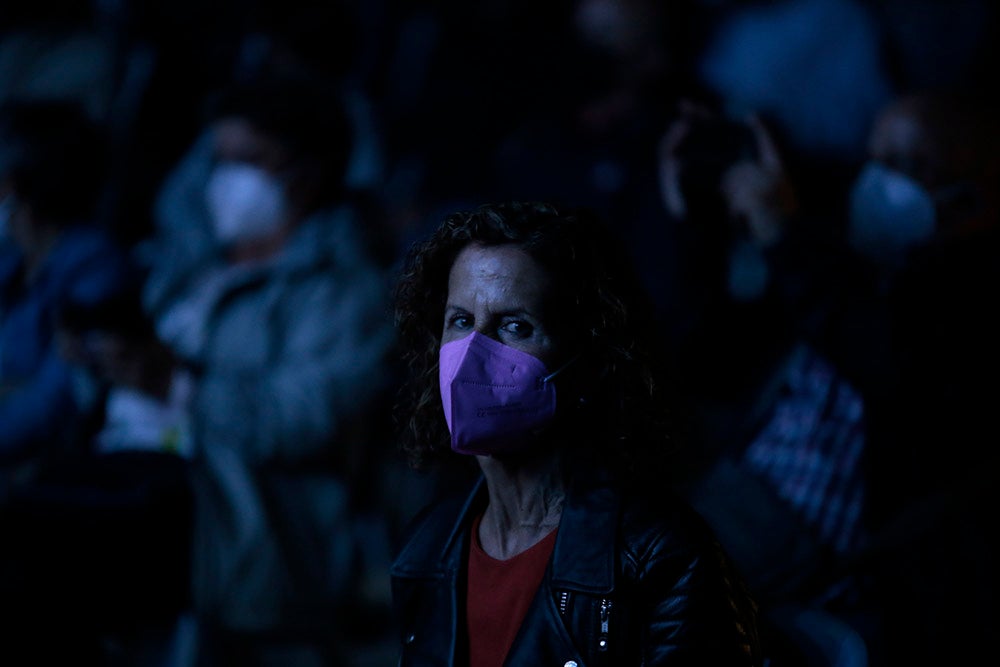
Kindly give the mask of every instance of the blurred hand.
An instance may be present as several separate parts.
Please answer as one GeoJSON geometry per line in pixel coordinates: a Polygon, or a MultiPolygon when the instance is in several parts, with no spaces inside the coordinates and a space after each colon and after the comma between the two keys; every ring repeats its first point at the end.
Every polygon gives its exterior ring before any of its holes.
{"type": "Polygon", "coordinates": [[[687,217],[687,206],[680,183],[680,176],[684,162],[677,151],[690,133],[694,121],[699,118],[709,118],[712,112],[691,102],[680,101],[678,118],[671,122],[660,142],[658,150],[658,169],[661,198],[668,213],[677,220],[687,217]]]}
{"type": "Polygon", "coordinates": [[[84,366],[111,384],[134,389],[164,401],[168,396],[176,363],[172,352],[156,338],[131,339],[122,335],[106,331],[90,331],[80,334],[63,331],[58,337],[60,352],[68,361],[84,366]]]}
{"type": "MultiPolygon", "coordinates": [[[[717,185],[720,201],[728,212],[731,222],[739,224],[755,243],[763,247],[772,245],[780,239],[788,221],[798,208],[796,192],[787,174],[779,151],[769,132],[757,116],[751,115],[745,122],[753,142],[753,157],[741,158],[722,169],[717,185]]],[[[686,219],[690,211],[681,183],[681,173],[687,166],[685,161],[693,158],[708,159],[713,157],[690,153],[694,150],[703,150],[701,145],[688,149],[687,157],[683,156],[684,144],[697,122],[719,118],[717,113],[689,102],[681,102],[679,115],[668,127],[659,145],[659,182],[662,201],[668,213],[676,219],[686,219]]],[[[730,146],[734,154],[744,152],[737,146],[730,146]]]]}

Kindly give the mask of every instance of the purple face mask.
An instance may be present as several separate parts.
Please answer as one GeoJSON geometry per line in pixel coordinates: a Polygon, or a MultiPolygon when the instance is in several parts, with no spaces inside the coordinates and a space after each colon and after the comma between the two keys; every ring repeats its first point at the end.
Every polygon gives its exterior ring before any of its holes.
{"type": "Polygon", "coordinates": [[[464,454],[494,454],[515,451],[530,443],[529,432],[551,420],[555,413],[556,403],[555,387],[550,381],[555,373],[550,374],[543,363],[535,357],[500,343],[484,335],[473,332],[464,338],[442,345],[439,355],[439,374],[441,397],[454,451],[464,454]]]}

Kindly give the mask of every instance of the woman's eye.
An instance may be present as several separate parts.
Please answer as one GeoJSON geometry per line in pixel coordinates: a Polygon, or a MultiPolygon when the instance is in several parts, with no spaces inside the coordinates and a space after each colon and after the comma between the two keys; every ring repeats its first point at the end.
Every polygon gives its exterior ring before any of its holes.
{"type": "Polygon", "coordinates": [[[466,315],[453,315],[448,320],[448,327],[454,329],[466,329],[470,327],[472,322],[471,318],[466,315]]]}
{"type": "Polygon", "coordinates": [[[502,331],[514,337],[523,339],[529,337],[533,331],[533,326],[526,322],[522,321],[512,321],[504,324],[501,328],[502,331]]]}

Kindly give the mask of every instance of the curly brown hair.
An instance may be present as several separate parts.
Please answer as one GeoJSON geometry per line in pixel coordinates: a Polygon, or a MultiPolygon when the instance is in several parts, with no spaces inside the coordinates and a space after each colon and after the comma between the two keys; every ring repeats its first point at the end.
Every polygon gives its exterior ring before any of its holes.
{"type": "Polygon", "coordinates": [[[534,202],[505,202],[449,214],[428,239],[411,247],[395,290],[395,314],[402,356],[408,372],[393,410],[403,450],[412,466],[419,469],[451,452],[439,390],[438,357],[451,267],[460,251],[471,243],[488,246],[515,245],[534,259],[554,277],[558,323],[568,334],[565,340],[581,354],[560,376],[558,418],[564,427],[576,461],[588,460],[616,472],[635,473],[668,452],[667,403],[660,366],[650,352],[654,326],[651,308],[618,237],[588,210],[560,210],[553,204],[534,202]]]}

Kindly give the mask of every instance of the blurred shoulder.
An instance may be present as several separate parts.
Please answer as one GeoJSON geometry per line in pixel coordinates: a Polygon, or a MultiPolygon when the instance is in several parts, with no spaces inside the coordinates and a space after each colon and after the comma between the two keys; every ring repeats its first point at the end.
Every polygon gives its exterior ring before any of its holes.
{"type": "Polygon", "coordinates": [[[666,488],[654,496],[623,492],[620,530],[624,561],[637,571],[673,564],[680,572],[695,568],[716,571],[720,574],[728,574],[732,567],[729,558],[708,522],[697,510],[672,489],[666,488]]]}

